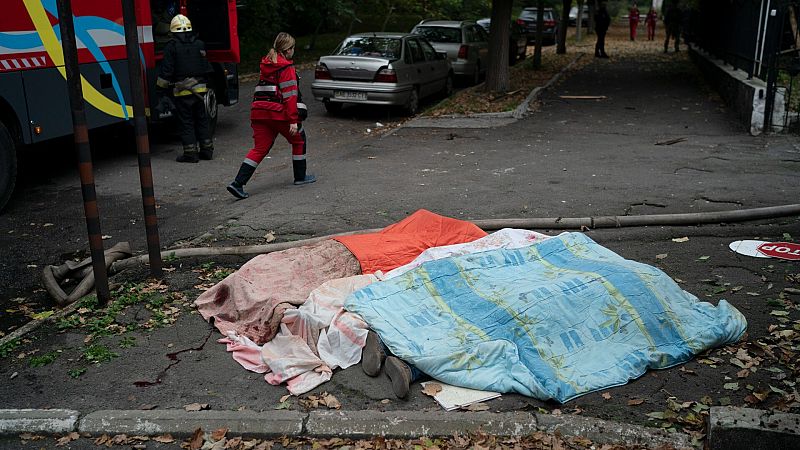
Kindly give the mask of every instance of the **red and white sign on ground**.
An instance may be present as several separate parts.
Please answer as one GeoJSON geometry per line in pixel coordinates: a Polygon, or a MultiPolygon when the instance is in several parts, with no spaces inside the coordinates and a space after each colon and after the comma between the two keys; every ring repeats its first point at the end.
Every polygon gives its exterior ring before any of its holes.
{"type": "Polygon", "coordinates": [[[800,244],[783,242],[765,242],[757,247],[758,252],[771,257],[789,260],[800,260],[800,244]]]}

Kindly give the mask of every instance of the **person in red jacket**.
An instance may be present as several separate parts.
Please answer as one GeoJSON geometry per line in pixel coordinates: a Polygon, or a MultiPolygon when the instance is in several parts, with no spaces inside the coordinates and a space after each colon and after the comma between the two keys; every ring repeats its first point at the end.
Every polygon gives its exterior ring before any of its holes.
{"type": "Polygon", "coordinates": [[[658,19],[658,15],[654,8],[651,7],[646,17],[647,33],[647,40],[654,40],[656,24],[658,19]]]}
{"type": "Polygon", "coordinates": [[[255,91],[251,109],[251,126],[253,130],[254,147],[247,154],[234,180],[227,186],[227,190],[238,199],[244,199],[250,196],[242,189],[252,176],[258,166],[270,150],[278,134],[283,135],[292,146],[293,165],[294,169],[294,185],[313,183],[317,178],[312,174],[306,174],[305,142],[300,131],[301,122],[298,111],[298,86],[296,72],[292,63],[296,41],[289,33],[281,32],[276,36],[273,47],[260,63],[260,79],[255,91]]]}
{"type": "Polygon", "coordinates": [[[630,40],[635,41],[637,30],[638,24],[640,20],[640,14],[637,5],[635,1],[630,9],[629,14],[630,39],[630,40]]]}

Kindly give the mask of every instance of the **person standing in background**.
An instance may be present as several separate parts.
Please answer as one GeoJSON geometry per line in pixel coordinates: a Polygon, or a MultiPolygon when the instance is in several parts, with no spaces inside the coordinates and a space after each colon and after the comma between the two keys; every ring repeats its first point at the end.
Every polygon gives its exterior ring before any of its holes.
{"type": "Polygon", "coordinates": [[[647,15],[645,20],[647,28],[647,39],[650,41],[654,40],[656,24],[658,19],[658,15],[652,5],[647,15]]]}
{"type": "Polygon", "coordinates": [[[637,5],[635,1],[629,11],[629,17],[630,39],[631,41],[635,41],[637,33],[638,24],[640,20],[640,14],[637,5]]]}
{"type": "Polygon", "coordinates": [[[197,163],[199,159],[212,160],[214,150],[208,117],[203,96],[207,93],[207,77],[213,70],[206,57],[205,43],[197,37],[188,18],[178,13],[171,21],[170,30],[172,37],[164,49],[164,55],[156,83],[157,89],[164,91],[172,87],[180,129],[180,135],[184,153],[176,158],[176,162],[189,163],[197,163]],[[197,147],[198,140],[200,144],[199,153],[197,147]]]}
{"type": "Polygon", "coordinates": [[[608,58],[605,49],[605,37],[611,21],[606,5],[605,1],[599,3],[599,5],[595,13],[594,19],[595,21],[595,30],[597,35],[597,39],[595,47],[595,57],[608,58]]]}
{"type": "Polygon", "coordinates": [[[680,7],[679,0],[665,0],[662,6],[662,17],[665,27],[666,36],[664,44],[664,53],[668,53],[669,43],[672,37],[674,40],[674,46],[675,52],[679,52],[680,38],[680,30],[682,19],[682,15],[680,7]]]}

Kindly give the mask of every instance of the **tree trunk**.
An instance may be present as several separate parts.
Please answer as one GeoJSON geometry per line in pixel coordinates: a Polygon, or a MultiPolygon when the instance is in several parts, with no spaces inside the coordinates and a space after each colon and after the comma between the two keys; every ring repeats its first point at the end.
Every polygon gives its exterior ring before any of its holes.
{"type": "Polygon", "coordinates": [[[536,32],[535,45],[533,60],[533,67],[537,68],[541,67],[542,55],[543,27],[544,29],[544,0],[537,0],[537,6],[538,10],[536,22],[537,26],[536,32]]]}
{"type": "Polygon", "coordinates": [[[568,28],[569,16],[569,11],[571,7],[572,0],[562,0],[562,10],[561,25],[558,30],[557,54],[566,54],[566,40],[568,28]]]}
{"type": "MultiPolygon", "coordinates": [[[[589,5],[585,5],[583,0],[577,0],[577,4],[578,12],[576,24],[576,41],[581,42],[583,33],[582,28],[582,22],[583,12],[589,5]]],[[[588,29],[589,23],[587,23],[587,31],[588,29]]]]}
{"type": "Polygon", "coordinates": [[[491,92],[504,93],[510,89],[509,60],[509,49],[510,29],[508,25],[511,19],[511,13],[513,0],[493,0],[492,5],[489,51],[489,58],[486,76],[486,89],[491,92]]]}

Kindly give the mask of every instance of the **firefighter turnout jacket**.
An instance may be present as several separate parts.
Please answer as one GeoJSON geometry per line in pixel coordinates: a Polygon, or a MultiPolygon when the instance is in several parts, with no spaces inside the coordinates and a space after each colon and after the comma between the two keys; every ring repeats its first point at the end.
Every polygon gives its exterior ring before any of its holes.
{"type": "Polygon", "coordinates": [[[285,121],[297,124],[301,122],[298,112],[298,86],[296,72],[292,63],[279,53],[274,63],[265,56],[260,62],[260,77],[259,82],[255,89],[251,112],[251,119],[265,119],[285,121]]]}
{"type": "Polygon", "coordinates": [[[206,77],[213,70],[206,57],[205,45],[194,32],[182,32],[180,33],[173,33],[173,37],[164,48],[164,56],[160,69],[160,74],[156,83],[158,87],[164,89],[173,86],[173,95],[177,97],[196,94],[201,95],[207,92],[206,77]]]}

